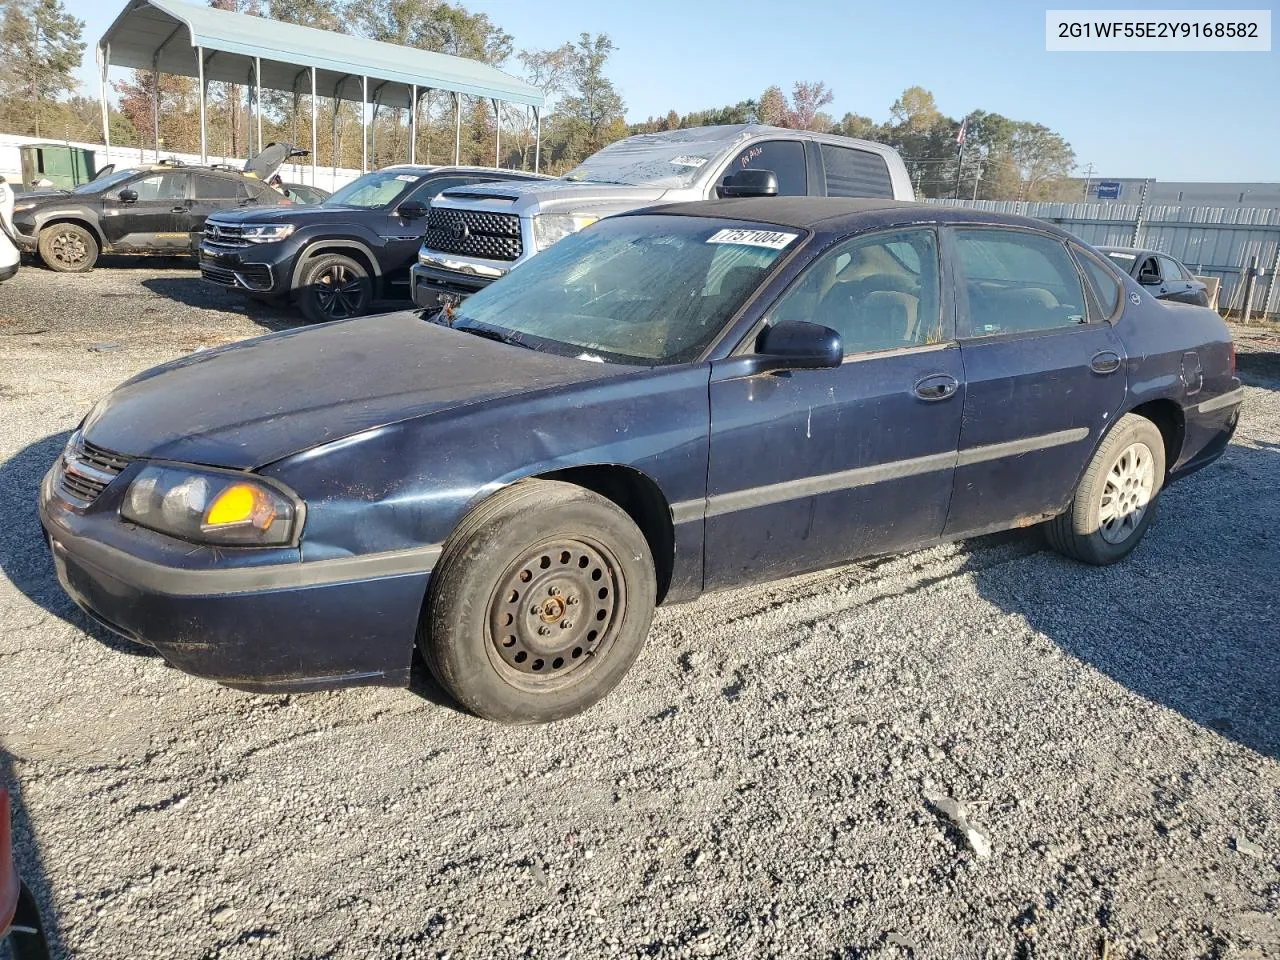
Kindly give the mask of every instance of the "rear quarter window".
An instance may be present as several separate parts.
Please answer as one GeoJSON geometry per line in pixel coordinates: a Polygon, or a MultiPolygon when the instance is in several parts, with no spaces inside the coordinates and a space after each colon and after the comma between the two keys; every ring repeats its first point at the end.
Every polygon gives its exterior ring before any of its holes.
{"type": "Polygon", "coordinates": [[[836,146],[823,143],[820,148],[826,175],[827,195],[833,197],[893,198],[893,187],[886,163],[880,155],[863,150],[836,146]]]}

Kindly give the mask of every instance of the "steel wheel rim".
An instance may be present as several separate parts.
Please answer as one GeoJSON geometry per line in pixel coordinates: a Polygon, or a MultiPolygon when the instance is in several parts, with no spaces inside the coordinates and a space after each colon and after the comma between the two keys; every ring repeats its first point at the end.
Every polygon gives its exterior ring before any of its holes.
{"type": "Polygon", "coordinates": [[[364,291],[363,286],[364,279],[344,265],[336,264],[325,269],[317,279],[316,295],[319,306],[324,314],[334,319],[341,319],[356,315],[362,304],[364,291]]]}
{"type": "Polygon", "coordinates": [[[82,238],[75,234],[68,231],[56,234],[53,238],[50,245],[53,257],[58,263],[68,266],[77,266],[85,262],[87,258],[87,248],[82,238]]]}
{"type": "Polygon", "coordinates": [[[1117,458],[1108,472],[1102,493],[1099,516],[1099,531],[1105,541],[1112,544],[1120,544],[1129,539],[1139,528],[1149,506],[1154,489],[1154,458],[1151,450],[1145,443],[1135,442],[1126,447],[1117,458]]]}
{"type": "Polygon", "coordinates": [[[509,684],[533,692],[548,692],[579,683],[601,663],[612,646],[626,614],[626,587],[614,555],[601,543],[582,537],[559,537],[542,542],[524,553],[503,572],[489,601],[486,622],[486,648],[491,662],[509,684]]]}

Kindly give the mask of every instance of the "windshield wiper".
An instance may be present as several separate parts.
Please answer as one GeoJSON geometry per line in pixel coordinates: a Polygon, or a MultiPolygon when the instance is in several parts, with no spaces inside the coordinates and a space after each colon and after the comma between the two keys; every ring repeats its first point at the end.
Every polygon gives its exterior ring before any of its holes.
{"type": "Polygon", "coordinates": [[[502,343],[519,346],[528,349],[533,349],[516,335],[504,333],[494,329],[471,326],[456,326],[456,320],[453,329],[472,334],[479,337],[502,343]]]}

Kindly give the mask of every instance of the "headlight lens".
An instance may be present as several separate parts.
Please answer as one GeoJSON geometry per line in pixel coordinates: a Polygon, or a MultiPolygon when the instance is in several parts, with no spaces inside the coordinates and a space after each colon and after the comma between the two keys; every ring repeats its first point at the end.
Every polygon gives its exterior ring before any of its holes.
{"type": "Polygon", "coordinates": [[[245,224],[242,228],[242,238],[246,241],[255,243],[281,241],[292,235],[296,228],[294,224],[245,224]]]}
{"type": "Polygon", "coordinates": [[[243,474],[184,467],[149,465],[140,472],[130,485],[121,508],[121,514],[125,519],[165,534],[201,543],[241,546],[277,546],[291,544],[301,512],[300,502],[280,488],[243,474]]]}
{"type": "Polygon", "coordinates": [[[564,238],[585,228],[598,220],[597,216],[581,215],[542,215],[533,217],[533,236],[535,245],[540,251],[548,248],[564,238]]]}

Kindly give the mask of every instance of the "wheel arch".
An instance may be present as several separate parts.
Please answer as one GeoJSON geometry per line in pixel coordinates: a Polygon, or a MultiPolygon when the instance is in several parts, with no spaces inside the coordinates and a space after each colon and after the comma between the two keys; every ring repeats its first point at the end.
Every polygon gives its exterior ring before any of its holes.
{"type": "Polygon", "coordinates": [[[106,250],[108,245],[100,229],[99,225],[90,218],[75,213],[63,213],[53,215],[41,222],[36,233],[37,238],[46,229],[61,224],[71,224],[85,229],[92,234],[99,246],[100,250],[106,250]]]}
{"type": "Polygon", "coordinates": [[[297,256],[290,279],[290,292],[296,291],[303,271],[309,261],[320,254],[339,254],[351,257],[361,263],[368,272],[376,287],[381,287],[382,275],[378,260],[371,248],[361,241],[350,238],[316,239],[305,245],[297,256]]]}
{"type": "Polygon", "coordinates": [[[1166,476],[1171,472],[1181,455],[1185,438],[1185,412],[1174,400],[1167,398],[1158,398],[1146,401],[1130,409],[1127,413],[1141,416],[1153,423],[1159,431],[1164,442],[1165,451],[1165,470],[1166,476]]]}

